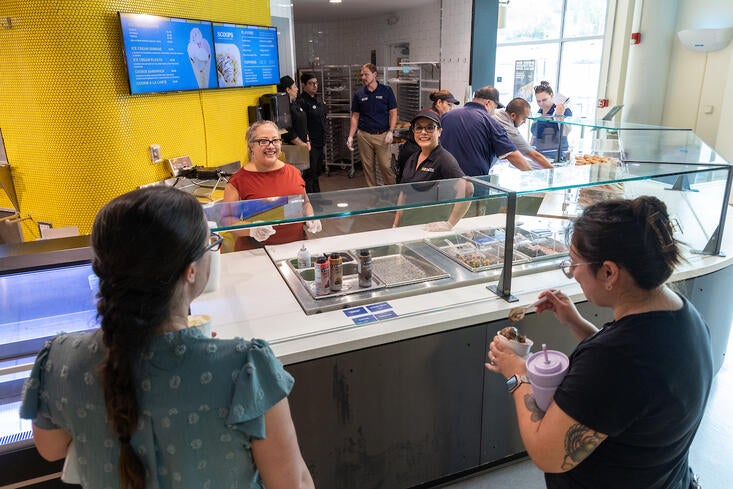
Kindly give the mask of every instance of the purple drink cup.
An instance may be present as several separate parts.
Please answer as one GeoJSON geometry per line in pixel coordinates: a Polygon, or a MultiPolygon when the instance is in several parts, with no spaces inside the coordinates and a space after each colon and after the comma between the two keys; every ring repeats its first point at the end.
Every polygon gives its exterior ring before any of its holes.
{"type": "Polygon", "coordinates": [[[546,344],[542,344],[543,349],[530,355],[526,362],[527,370],[527,375],[531,383],[536,403],[542,411],[546,411],[553,400],[555,390],[562,381],[567,372],[569,365],[569,359],[564,353],[554,350],[547,350],[546,344]]]}

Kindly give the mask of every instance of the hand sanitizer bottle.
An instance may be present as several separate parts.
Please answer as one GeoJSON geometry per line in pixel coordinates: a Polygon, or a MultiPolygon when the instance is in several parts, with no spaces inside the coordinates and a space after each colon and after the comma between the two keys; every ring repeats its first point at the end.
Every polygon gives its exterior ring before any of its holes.
{"type": "Polygon", "coordinates": [[[305,246],[303,242],[302,246],[298,252],[297,257],[298,268],[301,269],[309,268],[311,265],[311,256],[309,250],[305,246]]]}

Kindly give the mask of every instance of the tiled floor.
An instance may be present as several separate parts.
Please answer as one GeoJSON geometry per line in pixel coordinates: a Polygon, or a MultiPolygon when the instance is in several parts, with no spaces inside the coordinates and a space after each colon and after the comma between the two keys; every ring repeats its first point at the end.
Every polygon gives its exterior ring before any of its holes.
{"type": "MultiPolygon", "coordinates": [[[[729,414],[733,401],[733,335],[729,341],[725,360],[714,381],[712,390],[704,418],[691,448],[690,461],[692,467],[700,476],[704,489],[727,489],[733,486],[733,424],[733,418],[729,414]]],[[[543,475],[527,458],[506,466],[479,474],[442,486],[443,489],[540,489],[545,487],[543,475]]],[[[348,178],[346,171],[335,170],[328,176],[323,175],[319,181],[323,191],[348,189],[366,186],[362,171],[358,169],[353,179],[348,178]]]]}

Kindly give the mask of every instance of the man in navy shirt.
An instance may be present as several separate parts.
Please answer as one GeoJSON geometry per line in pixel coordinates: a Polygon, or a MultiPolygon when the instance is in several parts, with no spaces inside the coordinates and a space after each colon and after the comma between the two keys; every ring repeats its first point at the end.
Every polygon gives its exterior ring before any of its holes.
{"type": "Polygon", "coordinates": [[[491,165],[496,158],[505,159],[520,170],[531,170],[529,164],[508,137],[506,131],[491,115],[496,109],[505,107],[499,102],[499,93],[497,89],[487,85],[475,91],[473,100],[465,104],[463,108],[458,108],[444,114],[441,121],[443,129],[441,140],[441,145],[455,157],[464,173],[469,176],[488,175],[491,165]]]}
{"type": "Polygon", "coordinates": [[[391,165],[391,156],[390,145],[393,139],[393,133],[397,120],[397,108],[396,99],[391,88],[381,84],[377,80],[377,69],[375,65],[370,63],[362,66],[361,77],[364,86],[356,91],[352,100],[350,128],[346,146],[353,151],[354,136],[356,133],[359,152],[368,186],[376,186],[376,164],[378,164],[383,183],[389,185],[396,183],[396,178],[391,165]]]}

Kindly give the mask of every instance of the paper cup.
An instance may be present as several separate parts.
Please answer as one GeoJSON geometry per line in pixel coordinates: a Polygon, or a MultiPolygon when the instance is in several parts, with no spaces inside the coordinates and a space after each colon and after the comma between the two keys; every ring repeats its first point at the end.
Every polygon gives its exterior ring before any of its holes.
{"type": "Polygon", "coordinates": [[[211,317],[208,315],[192,315],[188,317],[188,323],[189,327],[195,327],[199,328],[202,333],[205,337],[211,337],[211,317]]]}
{"type": "Polygon", "coordinates": [[[215,291],[219,288],[220,284],[221,255],[219,251],[209,251],[210,257],[210,273],[208,281],[203,292],[205,293],[215,291]]]}
{"type": "Polygon", "coordinates": [[[501,341],[509,345],[512,350],[519,356],[525,359],[530,353],[531,348],[533,344],[532,340],[526,337],[526,341],[523,343],[516,340],[510,340],[503,335],[497,330],[497,335],[501,341]]]}

